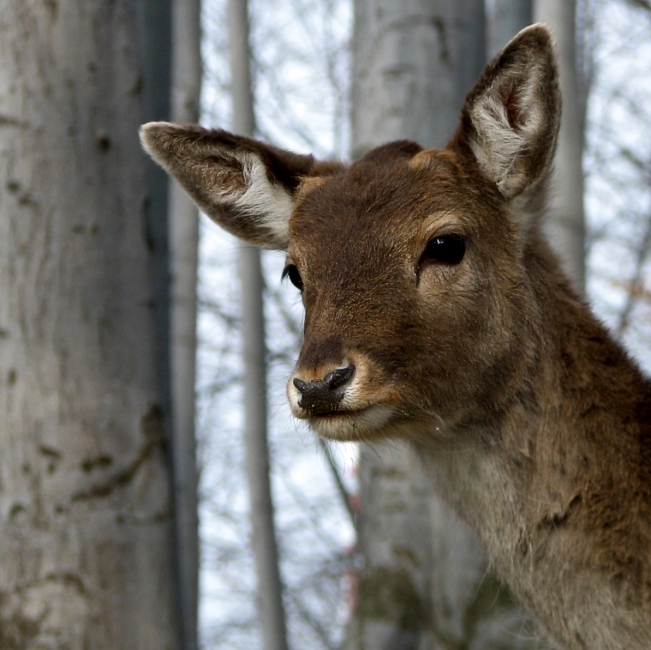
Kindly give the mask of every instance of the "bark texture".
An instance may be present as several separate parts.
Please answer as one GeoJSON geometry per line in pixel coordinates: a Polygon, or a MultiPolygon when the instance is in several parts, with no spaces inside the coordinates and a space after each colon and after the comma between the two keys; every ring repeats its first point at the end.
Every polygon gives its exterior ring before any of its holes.
{"type": "Polygon", "coordinates": [[[464,0],[460,3],[449,0],[408,0],[399,3],[388,0],[357,0],[355,6],[353,48],[353,158],[383,142],[403,138],[412,139],[426,146],[443,146],[452,135],[465,94],[471,89],[485,62],[484,2],[477,0],[464,0]]]}
{"type": "Polygon", "coordinates": [[[169,470],[166,458],[165,392],[158,361],[157,295],[152,277],[159,244],[152,227],[144,158],[139,147],[136,128],[146,118],[143,101],[150,88],[143,61],[141,2],[100,0],[0,0],[0,360],[0,648],[32,648],[173,650],[180,647],[175,603],[169,470]]]}
{"type": "MultiPolygon", "coordinates": [[[[509,597],[488,571],[487,562],[468,527],[437,497],[412,449],[394,442],[385,447],[361,448],[361,490],[360,551],[363,558],[358,607],[351,620],[345,645],[346,650],[435,650],[451,648],[522,648],[531,646],[523,616],[513,608],[509,597]]],[[[408,0],[398,3],[387,0],[357,0],[355,12],[353,103],[353,149],[355,157],[386,141],[407,138],[426,146],[443,146],[455,129],[462,100],[484,67],[486,46],[483,3],[472,0],[408,0]]]]}

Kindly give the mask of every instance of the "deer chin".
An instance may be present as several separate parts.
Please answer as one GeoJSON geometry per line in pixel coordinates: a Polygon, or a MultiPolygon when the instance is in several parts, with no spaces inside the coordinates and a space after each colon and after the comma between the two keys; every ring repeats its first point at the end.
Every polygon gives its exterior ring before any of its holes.
{"type": "Polygon", "coordinates": [[[395,409],[387,405],[377,404],[354,410],[342,410],[323,415],[311,415],[306,413],[294,414],[301,419],[305,419],[312,430],[319,436],[330,440],[351,442],[370,441],[382,436],[383,429],[394,419],[395,409]]]}

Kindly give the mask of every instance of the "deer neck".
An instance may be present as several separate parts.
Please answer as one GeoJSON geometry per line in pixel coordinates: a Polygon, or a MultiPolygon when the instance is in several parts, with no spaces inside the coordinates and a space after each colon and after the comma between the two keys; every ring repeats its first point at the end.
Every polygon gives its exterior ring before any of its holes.
{"type": "Polygon", "coordinates": [[[416,442],[427,471],[442,495],[475,532],[500,575],[548,628],[565,631],[559,639],[567,648],[651,647],[651,637],[639,640],[640,629],[649,629],[651,618],[651,534],[649,445],[643,431],[651,432],[651,388],[637,368],[567,286],[553,260],[544,249],[529,262],[540,321],[539,359],[508,408],[491,421],[461,427],[455,432],[461,444],[443,449],[416,442]]]}

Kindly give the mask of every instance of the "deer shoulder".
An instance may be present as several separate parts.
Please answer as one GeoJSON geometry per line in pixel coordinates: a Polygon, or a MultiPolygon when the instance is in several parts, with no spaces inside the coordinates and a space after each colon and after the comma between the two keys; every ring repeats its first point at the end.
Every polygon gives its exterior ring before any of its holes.
{"type": "Polygon", "coordinates": [[[445,149],[427,149],[406,140],[379,147],[352,164],[326,163],[222,131],[157,122],[142,127],[142,142],[151,156],[182,184],[198,206],[226,230],[255,245],[287,252],[285,274],[301,293],[305,309],[304,343],[287,389],[291,410],[319,435],[335,440],[378,442],[393,438],[406,439],[417,448],[435,485],[474,530],[502,578],[564,649],[651,649],[651,389],[649,383],[575,293],[540,230],[561,111],[552,38],[542,24],[522,31],[487,68],[465,101],[457,131],[445,149]]]}

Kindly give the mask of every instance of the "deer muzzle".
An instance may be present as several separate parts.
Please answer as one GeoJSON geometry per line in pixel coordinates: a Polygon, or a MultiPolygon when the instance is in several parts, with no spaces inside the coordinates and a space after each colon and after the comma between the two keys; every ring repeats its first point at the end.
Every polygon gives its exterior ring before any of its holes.
{"type": "Polygon", "coordinates": [[[300,394],[298,405],[310,415],[315,416],[329,415],[337,412],[344,397],[346,389],[351,382],[355,373],[355,366],[351,364],[346,367],[333,369],[320,380],[306,381],[297,376],[291,381],[300,394]]]}

